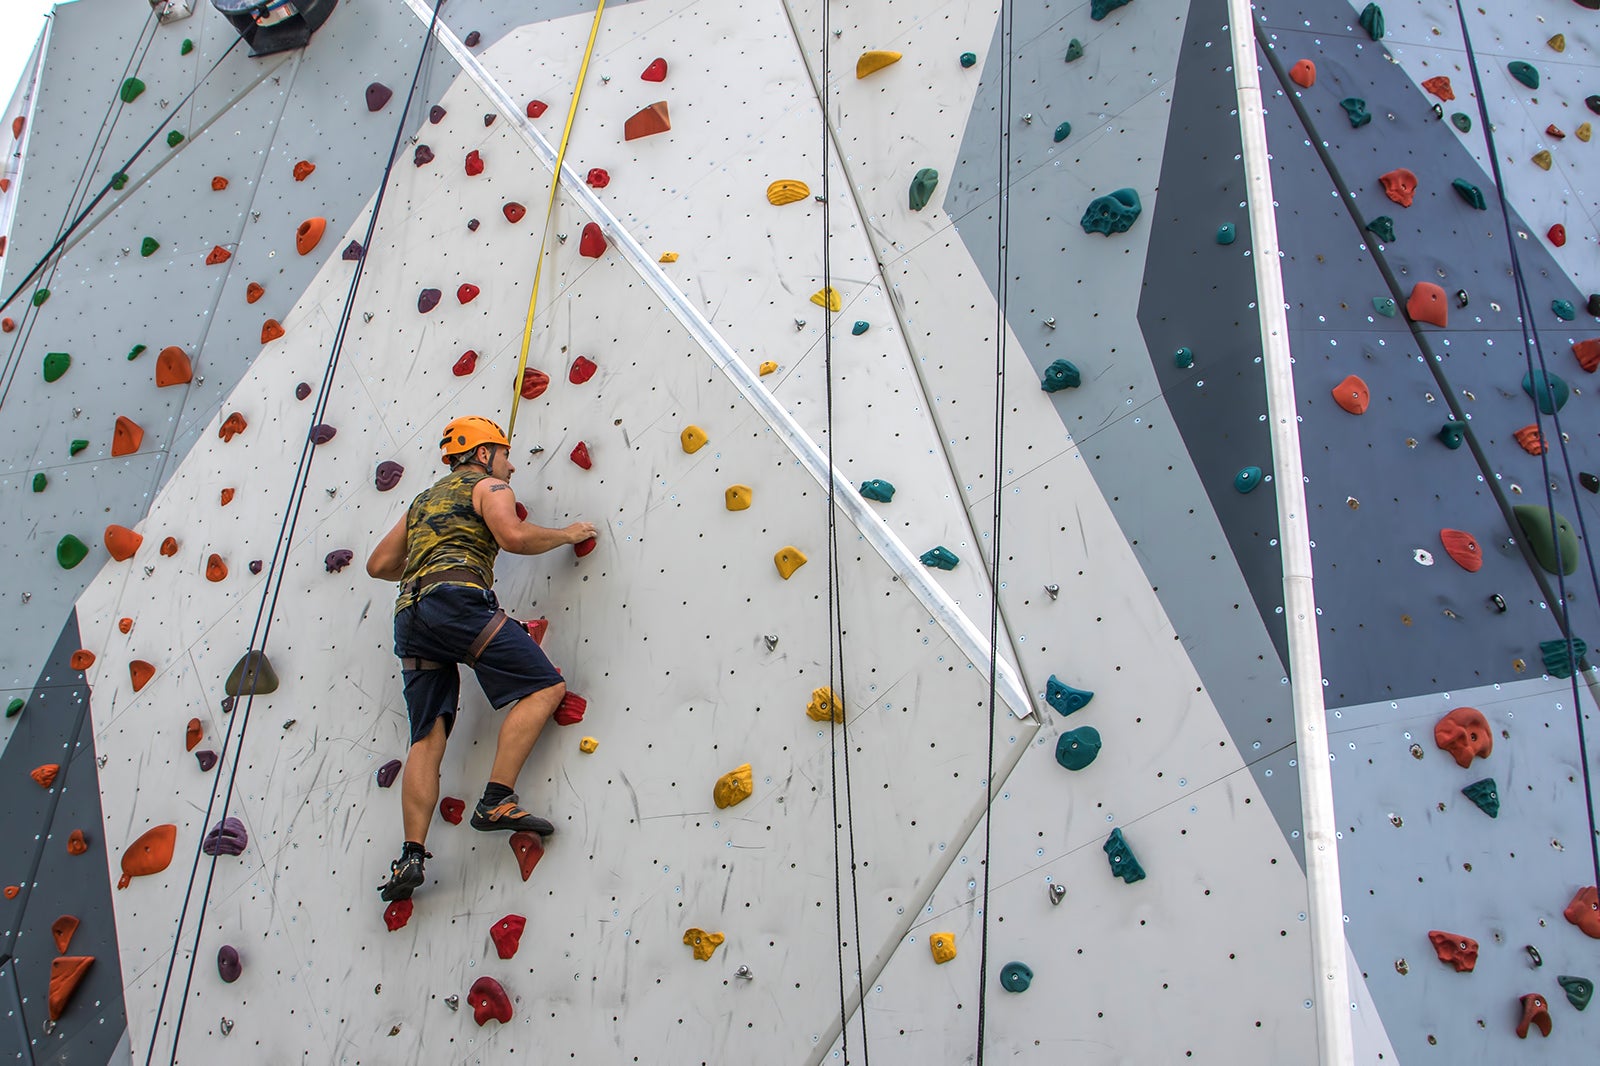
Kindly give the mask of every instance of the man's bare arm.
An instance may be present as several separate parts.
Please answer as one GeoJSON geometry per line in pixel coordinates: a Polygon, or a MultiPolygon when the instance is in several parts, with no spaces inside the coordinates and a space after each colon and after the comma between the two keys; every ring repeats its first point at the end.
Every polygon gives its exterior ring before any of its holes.
{"type": "Polygon", "coordinates": [[[406,516],[402,515],[395,525],[382,538],[369,557],[366,568],[370,577],[381,580],[398,581],[404,575],[406,563],[406,516]]]}
{"type": "Polygon", "coordinates": [[[578,522],[561,529],[547,528],[517,518],[515,494],[507,483],[494,479],[483,479],[475,491],[475,498],[479,511],[502,550],[516,554],[529,555],[540,554],[561,546],[577,544],[595,535],[595,527],[589,522],[578,522]]]}

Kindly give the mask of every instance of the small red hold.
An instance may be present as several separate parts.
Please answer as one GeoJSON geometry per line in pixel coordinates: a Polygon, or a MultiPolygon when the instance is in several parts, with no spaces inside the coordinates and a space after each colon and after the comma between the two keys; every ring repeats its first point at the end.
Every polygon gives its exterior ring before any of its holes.
{"type": "Polygon", "coordinates": [[[467,176],[471,177],[476,176],[482,173],[484,169],[484,162],[478,150],[474,150],[467,155],[465,162],[465,169],[467,176]]]}
{"type": "Polygon", "coordinates": [[[1567,240],[1567,233],[1564,225],[1558,223],[1551,226],[1547,232],[1547,238],[1551,244],[1557,247],[1563,247],[1567,240]]]}
{"type": "Polygon", "coordinates": [[[599,258],[605,251],[608,245],[599,225],[593,222],[588,222],[582,232],[579,248],[580,255],[590,258],[599,258]]]}
{"type": "Polygon", "coordinates": [[[1406,305],[1407,315],[1414,321],[1435,325],[1446,329],[1448,321],[1448,303],[1443,289],[1438,285],[1428,282],[1419,282],[1414,286],[1406,305]]]}
{"type": "Polygon", "coordinates": [[[297,182],[304,182],[316,169],[315,165],[306,160],[300,160],[294,166],[292,172],[293,180],[297,182]]]}
{"type": "Polygon", "coordinates": [[[525,622],[524,625],[530,635],[537,643],[542,645],[542,641],[548,631],[549,623],[548,618],[541,618],[525,622]]]}
{"type": "Polygon", "coordinates": [[[480,976],[469,989],[468,1002],[472,1007],[475,1020],[480,1027],[492,1019],[506,1024],[512,1017],[512,1008],[508,995],[498,981],[488,976],[480,976]]]}
{"type": "Polygon", "coordinates": [[[580,441],[571,452],[569,457],[573,463],[586,470],[592,469],[592,460],[585,442],[580,441]]]}
{"type": "Polygon", "coordinates": [[[186,734],[185,741],[186,751],[193,751],[203,737],[203,724],[199,718],[191,718],[186,727],[186,734]]]}
{"type": "Polygon", "coordinates": [[[457,296],[459,304],[466,304],[471,302],[479,295],[481,290],[475,285],[469,283],[465,283],[458,287],[457,296]]]}
{"type": "Polygon", "coordinates": [[[416,167],[422,167],[434,161],[435,155],[430,147],[425,144],[419,144],[414,151],[414,158],[413,162],[416,167]]]}
{"type": "Polygon", "coordinates": [[[526,113],[529,118],[534,119],[540,118],[547,109],[548,105],[540,100],[534,99],[529,101],[526,107],[526,113]]]}
{"type": "Polygon", "coordinates": [[[514,957],[520,944],[520,940],[526,926],[526,917],[509,913],[491,927],[490,934],[500,959],[510,959],[514,957]]]}
{"type": "Polygon", "coordinates": [[[219,265],[226,262],[232,258],[232,253],[220,245],[216,245],[208,254],[205,261],[206,265],[219,265]]]}
{"type": "Polygon", "coordinates": [[[549,376],[534,368],[528,367],[524,371],[519,387],[519,393],[522,399],[531,400],[541,396],[549,386],[549,376]]]}
{"type": "MultiPolygon", "coordinates": [[[[237,435],[245,430],[248,424],[242,414],[236,411],[232,413],[224,420],[219,429],[219,437],[226,442],[230,441],[237,435]]],[[[162,550],[165,555],[165,543],[162,550]]]]}
{"type": "Polygon", "coordinates": [[[1418,179],[1413,172],[1405,168],[1398,168],[1379,176],[1386,196],[1392,201],[1403,207],[1410,207],[1413,201],[1418,179]]]}
{"type": "Polygon", "coordinates": [[[260,335],[260,340],[263,345],[285,336],[285,329],[277,320],[269,318],[264,323],[260,335]]]}
{"type": "Polygon", "coordinates": [[[78,856],[85,854],[89,848],[86,836],[82,829],[73,829],[69,835],[66,847],[67,852],[71,855],[78,856]]]}
{"type": "Polygon", "coordinates": [[[658,57],[651,62],[641,75],[641,80],[652,82],[663,82],[667,75],[667,64],[664,58],[658,57]]]}
{"type": "Polygon", "coordinates": [[[143,689],[155,675],[156,667],[147,661],[135,659],[129,662],[130,679],[132,690],[137,693],[143,689]]]}
{"type": "Polygon", "coordinates": [[[11,127],[14,138],[20,139],[26,124],[26,116],[19,115],[14,119],[11,127]]]}
{"type": "Polygon", "coordinates": [[[225,191],[229,186],[229,182],[227,178],[220,176],[214,176],[211,180],[211,188],[215,191],[225,191]]]}
{"type": "Polygon", "coordinates": [[[573,384],[583,384],[591,379],[597,370],[597,365],[586,357],[578,355],[569,371],[569,381],[573,384]]]}
{"type": "Polygon", "coordinates": [[[1563,912],[1567,921],[1576,926],[1590,938],[1600,939],[1600,893],[1595,886],[1587,886],[1578,890],[1563,912]]]}
{"type": "Polygon", "coordinates": [[[444,797],[440,803],[440,811],[443,818],[451,824],[457,825],[461,823],[466,803],[461,799],[453,797],[444,797]]]}
{"type": "Polygon", "coordinates": [[[1370,406],[1370,391],[1363,379],[1355,375],[1349,375],[1332,390],[1332,397],[1340,408],[1353,415],[1362,415],[1370,406]]]}
{"type": "Polygon", "coordinates": [[[404,927],[412,915],[414,908],[414,901],[409,898],[392,901],[385,909],[383,917],[387,929],[392,932],[404,927]]]}
{"type": "Polygon", "coordinates": [[[552,717],[558,725],[567,726],[581,722],[585,716],[587,705],[586,699],[571,692],[566,692],[552,717]]]}
{"type": "Polygon", "coordinates": [[[528,511],[526,507],[522,502],[518,501],[515,506],[516,513],[520,522],[526,522],[528,517],[528,511]]]}
{"type": "Polygon", "coordinates": [[[586,177],[586,184],[593,188],[602,189],[608,186],[610,180],[608,172],[601,168],[591,168],[586,177]]]}
{"type": "Polygon", "coordinates": [[[514,224],[520,222],[526,213],[525,207],[519,203],[513,201],[505,204],[502,210],[504,215],[508,221],[514,224]]]}
{"type": "Polygon", "coordinates": [[[512,834],[509,840],[510,845],[516,856],[523,881],[526,882],[542,857],[544,852],[543,840],[537,835],[526,831],[519,831],[512,834]]]}
{"type": "Polygon", "coordinates": [[[1564,139],[1566,135],[1559,127],[1552,123],[1546,126],[1545,134],[1556,140],[1564,139]]]}
{"type": "Polygon", "coordinates": [[[1515,1031],[1519,1038],[1526,1039],[1530,1026],[1537,1028],[1543,1037],[1548,1037],[1551,1033],[1553,1025],[1548,1009],[1548,1003],[1543,997],[1535,993],[1530,993],[1521,997],[1521,1017],[1515,1031]]]}
{"type": "Polygon", "coordinates": [[[1600,338],[1590,338],[1572,344],[1572,351],[1581,368],[1588,373],[1594,373],[1600,366],[1600,338]]]}
{"type": "Polygon", "coordinates": [[[471,218],[467,224],[467,229],[471,232],[476,232],[480,225],[480,221],[476,218],[471,218]]]}
{"type": "Polygon", "coordinates": [[[1483,555],[1480,546],[1472,535],[1463,531],[1446,528],[1440,530],[1440,538],[1446,553],[1466,571],[1474,573],[1479,571],[1483,564],[1483,555]]]}
{"type": "Polygon", "coordinates": [[[0,332],[9,333],[14,332],[16,327],[15,320],[8,316],[0,320],[0,332]]]}
{"type": "Polygon", "coordinates": [[[667,101],[659,101],[642,109],[625,121],[625,140],[629,141],[669,131],[671,127],[667,101]]]}
{"type": "Polygon", "coordinates": [[[469,375],[474,371],[478,353],[469,349],[453,364],[452,373],[456,376],[460,377],[469,375]]]}
{"type": "Polygon", "coordinates": [[[1308,59],[1301,59],[1292,66],[1289,73],[1290,79],[1303,88],[1309,88],[1313,86],[1316,80],[1316,69],[1314,63],[1308,59]]]}
{"type": "Polygon", "coordinates": [[[576,557],[583,558],[593,552],[597,545],[597,537],[590,537],[573,546],[576,557]]]}
{"type": "Polygon", "coordinates": [[[59,953],[63,954],[67,951],[73,936],[80,924],[79,918],[71,915],[62,915],[51,925],[51,933],[59,953]]]}
{"type": "Polygon", "coordinates": [[[252,304],[260,300],[265,293],[264,287],[255,282],[250,282],[247,286],[246,295],[247,303],[252,304]]]}
{"type": "Polygon", "coordinates": [[[1513,436],[1517,443],[1528,453],[1535,456],[1544,454],[1548,448],[1537,424],[1530,424],[1514,431],[1513,436]]]}
{"type": "Polygon", "coordinates": [[[1434,95],[1442,101],[1453,101],[1455,97],[1449,77],[1440,75],[1430,78],[1421,82],[1421,86],[1428,92],[1434,95]]]}
{"type": "Polygon", "coordinates": [[[1493,748],[1493,735],[1484,715],[1475,708],[1464,706],[1454,709],[1439,719],[1434,728],[1434,735],[1437,747],[1451,754],[1461,768],[1470,767],[1475,757],[1489,758],[1493,748]]]}
{"type": "Polygon", "coordinates": [[[1452,965],[1457,972],[1471,972],[1475,967],[1479,950],[1478,942],[1471,938],[1439,930],[1432,930],[1427,934],[1440,961],[1452,965]]]}
{"type": "Polygon", "coordinates": [[[179,549],[179,543],[175,537],[169,536],[164,539],[159,547],[159,554],[164,557],[171,557],[176,555],[179,549]]]}
{"type": "Polygon", "coordinates": [[[69,665],[72,670],[79,671],[84,671],[92,667],[97,658],[93,653],[86,649],[78,649],[71,654],[69,661],[69,665]]]}

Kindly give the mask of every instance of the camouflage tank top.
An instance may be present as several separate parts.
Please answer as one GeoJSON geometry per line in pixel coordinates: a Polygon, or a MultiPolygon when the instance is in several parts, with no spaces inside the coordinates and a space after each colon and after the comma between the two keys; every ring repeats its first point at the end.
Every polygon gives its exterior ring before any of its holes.
{"type": "MultiPolygon", "coordinates": [[[[473,492],[476,485],[489,475],[476,467],[462,467],[419,494],[409,508],[406,521],[406,566],[401,582],[403,586],[430,573],[451,568],[466,568],[478,573],[483,588],[492,588],[494,561],[500,549],[486,523],[473,507],[473,492]]],[[[396,612],[416,602],[419,594],[402,592],[396,603],[396,612]]]]}

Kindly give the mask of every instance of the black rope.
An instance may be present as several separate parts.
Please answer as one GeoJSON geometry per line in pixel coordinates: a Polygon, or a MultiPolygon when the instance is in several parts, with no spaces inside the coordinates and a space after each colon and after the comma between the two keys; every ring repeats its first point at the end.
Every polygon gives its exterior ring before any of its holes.
{"type": "MultiPolygon", "coordinates": [[[[305,497],[314,450],[312,429],[324,419],[368,253],[415,98],[423,67],[429,56],[442,4],[436,4],[400,118],[341,315],[304,439],[290,498],[267,569],[262,601],[254,622],[249,647],[265,654],[284,577],[279,565],[291,545],[305,497]]],[[[178,950],[203,851],[203,834],[209,829],[222,775],[219,767],[203,819],[202,841],[197,845],[157,1010],[150,1027],[151,1039],[144,1066],[151,1066],[156,1035],[169,992],[178,950]]],[[[199,905],[194,938],[171,1044],[171,1062],[175,1065],[206,913],[218,863],[213,855],[199,905]]],[[[228,775],[219,822],[227,817],[239,769],[240,757],[253,707],[255,688],[253,683],[225,732],[219,763],[225,763],[234,737],[233,724],[238,721],[237,750],[228,775]]]]}
{"type": "Polygon", "coordinates": [[[984,1063],[989,961],[989,926],[994,757],[996,737],[997,688],[999,649],[999,604],[1003,503],[1005,399],[1005,370],[1009,284],[1009,195],[1011,176],[1012,65],[1010,61],[1014,15],[1010,0],[1002,0],[1000,9],[999,92],[999,186],[997,212],[997,279],[996,283],[993,447],[990,593],[987,743],[985,787],[984,845],[978,1008],[976,1032],[976,1065],[984,1063]]]}

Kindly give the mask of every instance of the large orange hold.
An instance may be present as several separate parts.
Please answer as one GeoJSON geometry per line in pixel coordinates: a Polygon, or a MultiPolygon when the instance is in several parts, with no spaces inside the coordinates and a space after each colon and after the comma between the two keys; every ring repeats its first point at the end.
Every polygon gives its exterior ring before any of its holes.
{"type": "Polygon", "coordinates": [[[156,826],[141,835],[123,854],[121,864],[123,873],[118,883],[118,889],[127,887],[133,877],[155,874],[164,871],[171,862],[176,838],[176,825],[169,823],[156,826]]]}
{"type": "Polygon", "coordinates": [[[152,679],[156,672],[155,665],[143,660],[132,660],[129,665],[131,683],[134,691],[138,692],[152,679]]]}
{"type": "Polygon", "coordinates": [[[1427,282],[1419,282],[1414,287],[1407,301],[1406,307],[1407,315],[1414,321],[1435,325],[1442,328],[1448,327],[1448,303],[1443,289],[1438,285],[1427,282]]]}
{"type": "Polygon", "coordinates": [[[144,431],[138,424],[123,416],[118,416],[115,423],[111,453],[113,457],[121,456],[137,452],[142,442],[144,431]]]}
{"type": "Polygon", "coordinates": [[[193,376],[191,361],[182,348],[177,346],[170,346],[163,349],[157,358],[155,366],[155,383],[158,388],[191,383],[193,376]]]}
{"type": "Polygon", "coordinates": [[[48,1000],[49,1017],[53,1021],[59,1020],[76,989],[83,979],[94,960],[93,956],[72,957],[64,956],[52,960],[48,1000]]]}
{"type": "Polygon", "coordinates": [[[1387,198],[1403,207],[1411,207],[1417,185],[1417,177],[1411,170],[1403,168],[1398,168],[1380,176],[1380,182],[1387,198]]]}
{"type": "Polygon", "coordinates": [[[132,558],[142,544],[143,536],[128,528],[113,524],[107,526],[104,532],[104,542],[109,554],[116,561],[125,561],[132,558]]]}
{"type": "Polygon", "coordinates": [[[232,253],[220,245],[216,245],[208,254],[205,261],[207,265],[219,265],[226,262],[232,258],[232,253]]]}
{"type": "Polygon", "coordinates": [[[1593,373],[1600,365],[1600,338],[1590,338],[1572,344],[1572,351],[1581,368],[1588,373],[1593,373]]]}
{"type": "Polygon", "coordinates": [[[1434,95],[1442,101],[1451,101],[1456,99],[1449,77],[1440,75],[1425,80],[1420,84],[1426,91],[1434,95]]]}
{"type": "Polygon", "coordinates": [[[265,293],[263,286],[255,282],[251,282],[247,285],[246,296],[247,304],[253,304],[259,300],[265,293]]]}
{"type": "Polygon", "coordinates": [[[1344,410],[1353,415],[1362,415],[1370,406],[1370,391],[1363,379],[1355,375],[1349,375],[1332,390],[1332,395],[1336,403],[1344,410]]]}
{"type": "Polygon", "coordinates": [[[203,737],[203,726],[199,718],[193,718],[187,723],[185,744],[187,751],[193,751],[203,737]]]}
{"type": "Polygon", "coordinates": [[[60,770],[59,764],[44,764],[31,771],[30,775],[40,787],[48,789],[52,786],[60,770]]]}
{"type": "Polygon", "coordinates": [[[300,224],[296,232],[296,245],[298,253],[302,256],[308,255],[315,248],[322,238],[325,232],[327,223],[325,218],[315,217],[306,220],[300,224]]]}
{"type": "Polygon", "coordinates": [[[66,953],[73,935],[79,926],[79,919],[71,915],[62,915],[51,925],[51,933],[59,953],[66,953]]]}
{"type": "Polygon", "coordinates": [[[1462,769],[1470,767],[1475,757],[1487,758],[1492,754],[1493,735],[1484,715],[1475,708],[1463,706],[1456,708],[1437,721],[1434,731],[1437,747],[1450,753],[1462,769]]]}
{"type": "Polygon", "coordinates": [[[264,323],[260,336],[262,344],[266,344],[284,336],[286,331],[277,320],[269,318],[264,323]]]}
{"type": "Polygon", "coordinates": [[[229,571],[227,565],[218,554],[213,553],[208,556],[205,574],[207,580],[214,583],[223,581],[227,578],[229,571]]]}
{"type": "Polygon", "coordinates": [[[1547,446],[1536,424],[1530,424],[1515,431],[1513,435],[1517,443],[1529,454],[1537,456],[1545,453],[1547,446]]]}
{"type": "Polygon", "coordinates": [[[1440,531],[1441,542],[1447,554],[1464,569],[1474,573],[1480,570],[1483,564],[1483,556],[1481,548],[1473,536],[1463,531],[1445,528],[1440,531]]]}
{"type": "Polygon", "coordinates": [[[625,140],[630,141],[636,139],[669,131],[671,124],[666,101],[660,101],[643,108],[625,121],[625,140]]]}
{"type": "Polygon", "coordinates": [[[73,652],[69,660],[70,668],[77,671],[83,671],[91,668],[96,659],[95,654],[86,649],[79,649],[73,652]]]}
{"type": "Polygon", "coordinates": [[[1303,88],[1311,88],[1316,82],[1316,69],[1314,63],[1308,59],[1301,59],[1291,67],[1289,74],[1290,79],[1303,88]]]}

